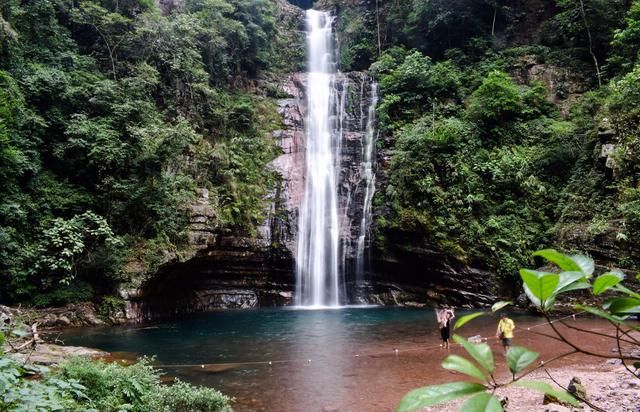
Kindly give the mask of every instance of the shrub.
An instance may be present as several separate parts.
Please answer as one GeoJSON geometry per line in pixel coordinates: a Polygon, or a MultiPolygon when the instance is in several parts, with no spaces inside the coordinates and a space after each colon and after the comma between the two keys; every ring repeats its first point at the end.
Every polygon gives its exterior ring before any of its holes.
{"type": "Polygon", "coordinates": [[[145,400],[149,411],[162,412],[200,412],[231,411],[229,404],[230,398],[215,390],[201,387],[195,387],[187,383],[177,380],[172,386],[162,386],[148,396],[145,400]]]}
{"type": "Polygon", "coordinates": [[[144,358],[130,366],[123,366],[113,363],[108,364],[101,361],[92,361],[76,357],[62,366],[61,375],[66,379],[76,380],[86,388],[85,394],[91,401],[90,406],[100,411],[107,412],[125,410],[136,412],[161,412],[231,411],[229,404],[230,398],[213,389],[193,386],[179,381],[174,386],[163,386],[160,382],[160,372],[152,367],[149,359],[144,358]]]}

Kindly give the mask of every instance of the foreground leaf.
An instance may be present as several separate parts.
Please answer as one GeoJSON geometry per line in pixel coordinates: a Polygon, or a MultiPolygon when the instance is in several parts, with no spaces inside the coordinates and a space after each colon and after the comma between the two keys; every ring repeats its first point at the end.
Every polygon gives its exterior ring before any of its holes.
{"type": "Polygon", "coordinates": [[[410,391],[400,402],[396,410],[398,412],[409,412],[422,408],[449,401],[463,396],[485,391],[486,389],[483,385],[466,382],[455,382],[439,385],[427,386],[410,391]]]}
{"type": "Polygon", "coordinates": [[[576,309],[581,310],[602,318],[610,321],[615,324],[619,324],[627,326],[631,326],[625,323],[623,318],[610,314],[610,313],[594,307],[582,305],[575,305],[576,309]]]}
{"type": "Polygon", "coordinates": [[[577,400],[567,392],[563,390],[556,390],[550,385],[546,383],[537,381],[519,381],[514,383],[514,385],[538,391],[552,396],[558,399],[569,403],[577,407],[579,404],[577,400]]]}
{"type": "Polygon", "coordinates": [[[511,305],[514,303],[510,301],[500,301],[493,304],[491,310],[493,311],[491,312],[496,312],[501,309],[509,305],[511,305]]]}
{"type": "Polygon", "coordinates": [[[486,381],[486,375],[470,361],[460,356],[456,355],[448,355],[442,363],[442,367],[449,370],[453,370],[476,378],[482,381],[486,381]]]}
{"type": "Polygon", "coordinates": [[[525,285],[529,291],[534,296],[542,303],[554,295],[554,293],[559,284],[560,278],[558,274],[552,273],[542,272],[526,269],[521,269],[520,272],[521,277],[525,285]]]}
{"type": "Polygon", "coordinates": [[[399,412],[407,412],[433,405],[459,398],[463,396],[486,391],[485,387],[477,383],[461,382],[454,382],[441,385],[426,386],[422,388],[415,389],[408,393],[400,402],[396,411],[399,412]]]}
{"type": "Polygon", "coordinates": [[[582,271],[580,266],[572,259],[568,256],[561,253],[553,249],[543,249],[545,250],[540,250],[533,253],[533,256],[540,256],[553,263],[557,265],[561,270],[566,271],[582,271]]]}
{"type": "Polygon", "coordinates": [[[480,393],[475,395],[466,401],[462,406],[460,410],[462,412],[503,412],[502,406],[499,400],[495,396],[488,393],[480,393]]]}
{"type": "Polygon", "coordinates": [[[603,307],[613,314],[629,314],[640,313],[640,299],[630,298],[614,298],[606,301],[603,307]]]}
{"type": "Polygon", "coordinates": [[[624,279],[624,274],[620,272],[615,272],[611,272],[605,273],[600,276],[594,281],[593,286],[593,292],[595,295],[599,295],[605,292],[612,287],[616,285],[624,279]]]}
{"type": "Polygon", "coordinates": [[[458,335],[454,335],[453,338],[456,343],[463,345],[464,348],[478,363],[481,366],[490,373],[493,373],[495,367],[494,362],[493,354],[490,348],[486,343],[474,344],[470,343],[465,339],[458,335]]]}
{"type": "Polygon", "coordinates": [[[594,259],[584,255],[571,255],[570,258],[579,266],[581,271],[585,274],[587,278],[591,277],[595,269],[594,259]]]}
{"type": "Polygon", "coordinates": [[[534,361],[539,357],[539,353],[531,351],[525,347],[517,346],[513,346],[508,350],[507,355],[507,360],[510,371],[515,374],[523,370],[534,361]]]}
{"type": "Polygon", "coordinates": [[[463,326],[467,323],[476,318],[487,314],[484,312],[478,312],[472,314],[466,315],[459,318],[456,322],[454,326],[454,330],[459,328],[463,326]]]}
{"type": "Polygon", "coordinates": [[[565,292],[571,290],[580,289],[584,287],[580,286],[586,284],[588,288],[591,285],[583,281],[586,281],[585,275],[580,271],[574,271],[572,272],[561,272],[559,275],[559,283],[556,289],[556,294],[565,292]]]}
{"type": "Polygon", "coordinates": [[[623,293],[634,298],[640,299],[640,294],[633,291],[621,284],[618,284],[611,288],[615,290],[615,291],[623,293]]]}

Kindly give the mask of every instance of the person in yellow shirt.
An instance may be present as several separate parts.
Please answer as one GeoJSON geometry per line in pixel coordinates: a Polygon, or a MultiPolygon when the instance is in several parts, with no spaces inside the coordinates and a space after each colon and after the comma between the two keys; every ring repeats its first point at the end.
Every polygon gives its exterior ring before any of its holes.
{"type": "Polygon", "coordinates": [[[503,346],[503,350],[506,352],[512,344],[512,340],[514,336],[513,332],[515,328],[515,322],[506,316],[508,315],[502,313],[500,321],[498,325],[496,336],[500,338],[503,346]]]}

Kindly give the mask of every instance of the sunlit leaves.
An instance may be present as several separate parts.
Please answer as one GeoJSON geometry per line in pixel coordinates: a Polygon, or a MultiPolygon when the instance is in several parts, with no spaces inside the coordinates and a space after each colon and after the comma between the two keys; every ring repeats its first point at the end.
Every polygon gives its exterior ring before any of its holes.
{"type": "Polygon", "coordinates": [[[424,387],[413,390],[406,395],[401,401],[397,408],[396,412],[410,412],[422,408],[449,401],[460,397],[485,391],[484,385],[466,382],[454,382],[445,384],[424,387]]]}
{"type": "Polygon", "coordinates": [[[527,295],[537,306],[547,307],[560,281],[559,275],[554,273],[541,272],[527,269],[521,269],[520,272],[521,277],[524,283],[524,288],[527,295]]]}
{"type": "Polygon", "coordinates": [[[555,264],[564,271],[581,271],[581,267],[572,259],[568,256],[557,251],[553,249],[543,249],[545,250],[540,250],[533,253],[533,256],[540,256],[555,264]]]}
{"type": "Polygon", "coordinates": [[[500,402],[496,397],[497,396],[487,393],[481,393],[473,396],[466,401],[462,406],[459,412],[502,412],[503,410],[502,406],[500,402]]]}
{"type": "Polygon", "coordinates": [[[456,322],[454,326],[454,329],[458,329],[460,328],[472,320],[481,316],[486,315],[487,314],[483,312],[477,312],[472,314],[461,316],[456,322]]]}
{"type": "Polygon", "coordinates": [[[491,308],[492,312],[496,312],[505,307],[514,303],[510,301],[500,301],[493,304],[491,308]]]}
{"type": "Polygon", "coordinates": [[[628,297],[622,297],[616,298],[608,299],[603,306],[604,309],[613,314],[618,315],[622,315],[640,313],[640,299],[628,297]]]}
{"type": "Polygon", "coordinates": [[[603,274],[596,278],[593,284],[593,292],[595,295],[599,295],[607,291],[607,290],[621,282],[624,278],[624,274],[620,272],[615,272],[611,271],[603,274]]]}
{"type": "Polygon", "coordinates": [[[493,373],[495,367],[493,354],[490,347],[485,343],[473,344],[469,342],[465,339],[458,335],[454,335],[453,339],[456,343],[461,344],[464,348],[478,363],[482,367],[489,373],[493,373]]]}
{"type": "Polygon", "coordinates": [[[478,379],[484,381],[486,378],[485,374],[472,363],[466,359],[460,356],[456,355],[448,355],[442,363],[442,367],[445,369],[456,371],[470,376],[478,379]]]}

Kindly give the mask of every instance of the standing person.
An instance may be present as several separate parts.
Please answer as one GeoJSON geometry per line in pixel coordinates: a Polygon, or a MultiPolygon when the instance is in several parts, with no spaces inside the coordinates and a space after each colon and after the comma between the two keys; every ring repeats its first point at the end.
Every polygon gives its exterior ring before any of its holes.
{"type": "Polygon", "coordinates": [[[446,308],[436,311],[437,319],[440,329],[441,337],[443,342],[441,347],[445,348],[449,348],[450,331],[451,321],[455,316],[453,309],[446,308]]]}
{"type": "Polygon", "coordinates": [[[513,320],[507,317],[507,315],[503,313],[497,328],[496,337],[500,337],[504,352],[506,353],[509,348],[512,344],[512,340],[514,336],[513,332],[515,328],[515,324],[513,320]]]}

